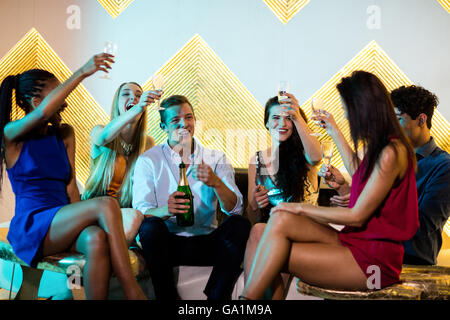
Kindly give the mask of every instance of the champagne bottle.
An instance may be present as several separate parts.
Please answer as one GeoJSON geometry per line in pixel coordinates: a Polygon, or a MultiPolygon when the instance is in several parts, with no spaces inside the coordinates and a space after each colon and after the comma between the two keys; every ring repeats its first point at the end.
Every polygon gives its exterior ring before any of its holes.
{"type": "Polygon", "coordinates": [[[176,196],[179,198],[187,199],[190,201],[185,205],[189,205],[189,208],[186,213],[182,214],[176,214],[177,226],[192,226],[194,223],[194,209],[193,196],[187,180],[186,169],[184,162],[181,162],[179,166],[180,174],[180,178],[177,190],[182,192],[186,195],[182,196],[176,196]]]}

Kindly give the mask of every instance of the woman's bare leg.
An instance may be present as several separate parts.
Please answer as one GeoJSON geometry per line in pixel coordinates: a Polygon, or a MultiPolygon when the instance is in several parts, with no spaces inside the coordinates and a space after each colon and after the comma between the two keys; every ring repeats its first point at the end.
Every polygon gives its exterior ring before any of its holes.
{"type": "Polygon", "coordinates": [[[109,283],[111,272],[111,264],[109,252],[110,251],[106,233],[99,226],[89,226],[82,231],[73,247],[74,251],[85,254],[86,258],[86,263],[83,268],[83,275],[85,292],[88,300],[104,300],[108,298],[109,283]]]}
{"type": "MultiPolygon", "coordinates": [[[[251,269],[252,263],[253,262],[257,247],[261,239],[265,229],[266,225],[265,223],[256,223],[252,228],[250,232],[249,238],[246,245],[246,249],[244,259],[244,283],[246,282],[251,269]]],[[[281,275],[278,275],[275,279],[270,288],[268,288],[264,294],[264,299],[269,299],[278,300],[283,299],[284,295],[284,284],[281,275]]]]}
{"type": "Polygon", "coordinates": [[[324,288],[346,290],[367,290],[367,277],[354,259],[350,250],[346,247],[339,245],[333,245],[321,243],[296,243],[292,245],[291,254],[289,258],[288,267],[289,272],[300,278],[303,281],[309,284],[324,288]]]}
{"type": "Polygon", "coordinates": [[[247,241],[245,254],[244,259],[244,281],[246,282],[251,269],[251,267],[256,251],[258,245],[266,227],[266,223],[256,223],[251,229],[249,237],[247,241]]]}
{"type": "Polygon", "coordinates": [[[288,271],[295,274],[305,281],[319,281],[321,286],[345,288],[364,288],[366,284],[366,278],[353,257],[349,249],[341,245],[336,231],[306,217],[284,212],[280,212],[273,215],[270,219],[257,249],[249,277],[244,288],[243,295],[251,299],[259,299],[281,271],[288,265],[288,271]],[[338,277],[329,277],[332,273],[341,275],[338,277]],[[303,250],[307,253],[302,255],[298,252],[303,250]]]}
{"type": "Polygon", "coordinates": [[[129,258],[127,246],[123,230],[122,217],[119,205],[116,200],[110,197],[101,197],[67,205],[59,210],[55,216],[44,240],[43,252],[44,256],[62,252],[68,250],[78,237],[83,230],[88,226],[97,225],[106,233],[110,251],[110,257],[113,270],[123,288],[126,299],[145,299],[145,296],[133,274],[129,258]]]}
{"type": "Polygon", "coordinates": [[[121,208],[123,224],[124,232],[128,248],[132,244],[136,237],[138,233],[140,227],[144,218],[143,214],[138,210],[131,208],[121,208]]]}

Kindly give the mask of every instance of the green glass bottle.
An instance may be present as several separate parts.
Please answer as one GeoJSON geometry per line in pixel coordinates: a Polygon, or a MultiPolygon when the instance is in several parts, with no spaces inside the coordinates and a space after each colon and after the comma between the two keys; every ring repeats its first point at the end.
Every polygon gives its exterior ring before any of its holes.
{"type": "Polygon", "coordinates": [[[177,214],[176,217],[178,226],[192,226],[194,223],[194,209],[193,196],[187,180],[186,169],[184,162],[181,162],[179,166],[180,174],[180,178],[177,190],[182,192],[186,195],[182,196],[177,196],[177,198],[181,198],[190,200],[188,204],[190,207],[186,213],[182,214],[177,214]]]}

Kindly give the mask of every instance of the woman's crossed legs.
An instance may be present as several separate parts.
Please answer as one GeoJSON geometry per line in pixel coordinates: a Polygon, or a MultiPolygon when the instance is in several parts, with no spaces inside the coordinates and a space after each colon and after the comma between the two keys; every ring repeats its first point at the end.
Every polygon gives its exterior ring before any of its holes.
{"type": "Polygon", "coordinates": [[[319,223],[307,217],[286,212],[278,212],[273,214],[269,220],[258,245],[243,293],[245,297],[252,299],[260,299],[266,290],[278,279],[279,284],[280,271],[286,271],[298,277],[304,282],[326,288],[345,289],[367,289],[367,278],[353,257],[351,251],[340,243],[338,232],[330,227],[319,223]]]}

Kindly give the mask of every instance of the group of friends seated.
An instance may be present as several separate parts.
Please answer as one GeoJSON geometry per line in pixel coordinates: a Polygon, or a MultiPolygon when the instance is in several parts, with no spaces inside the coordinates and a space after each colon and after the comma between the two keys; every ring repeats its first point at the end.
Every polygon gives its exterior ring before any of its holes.
{"type": "Polygon", "coordinates": [[[16,198],[15,214],[10,224],[8,238],[17,256],[33,267],[45,256],[68,251],[83,253],[87,261],[82,271],[87,299],[107,299],[111,273],[118,277],[126,299],[147,299],[133,274],[127,249],[136,241],[140,243],[157,299],[174,300],[179,298],[173,274],[174,265],[214,266],[204,291],[209,300],[229,300],[243,264],[245,283],[241,299],[283,299],[287,277],[291,274],[312,285],[343,290],[368,290],[368,278],[376,267],[379,272],[379,289],[398,282],[403,264],[435,264],[442,242],[442,230],[450,214],[450,154],[438,148],[430,133],[432,116],[438,102],[435,95],[418,86],[401,87],[390,93],[374,74],[357,70],[341,80],[337,87],[350,129],[352,146],[347,142],[331,114],[323,110],[312,115],[312,119],[325,130],[336,146],[352,179],[350,185],[336,167],[321,166],[321,144],[307,125],[308,121],[295,96],[289,92],[281,102],[276,96],[267,101],[264,111],[264,123],[271,136],[271,148],[258,151],[250,160],[248,171],[248,208],[243,208],[243,195],[235,183],[233,167],[223,152],[206,148],[194,137],[196,118],[192,105],[186,97],[179,95],[170,96],[161,102],[160,127],[168,136],[167,142],[157,145],[146,133],[146,107],[161,99],[161,91],[145,91],[135,82],[124,82],[115,92],[109,124],[95,126],[91,132],[90,175],[81,196],[76,183],[74,128],[62,122],[61,113],[67,106],[65,99],[84,79],[98,72],[108,72],[114,62],[113,56],[103,53],[94,56],[62,84],[50,71],[34,69],[6,77],[0,86],[0,174],[5,167],[16,198]],[[185,163],[195,209],[195,224],[189,227],[179,227],[175,215],[185,213],[190,206],[177,188],[181,161],[185,163]],[[330,199],[332,206],[318,206],[318,175],[338,194],[330,199]],[[23,118],[11,121],[13,101],[26,113],[23,118]],[[217,226],[215,218],[217,207],[228,216],[217,226]],[[335,225],[345,226],[340,231],[335,225]]]}

